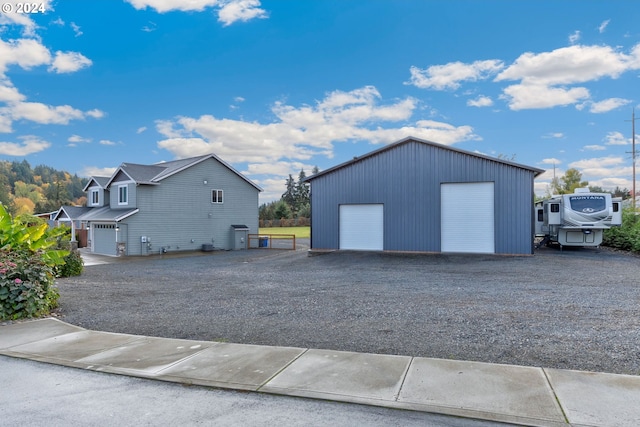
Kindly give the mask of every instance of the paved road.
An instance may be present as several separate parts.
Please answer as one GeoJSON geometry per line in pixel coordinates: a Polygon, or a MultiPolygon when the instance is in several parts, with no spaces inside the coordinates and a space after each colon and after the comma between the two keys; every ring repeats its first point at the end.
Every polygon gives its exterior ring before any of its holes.
{"type": "Polygon", "coordinates": [[[140,426],[170,425],[233,426],[374,426],[473,427],[506,426],[502,424],[416,412],[260,394],[235,392],[197,387],[192,387],[81,370],[0,356],[0,401],[2,405],[1,425],[21,427],[40,426],[140,426]]]}

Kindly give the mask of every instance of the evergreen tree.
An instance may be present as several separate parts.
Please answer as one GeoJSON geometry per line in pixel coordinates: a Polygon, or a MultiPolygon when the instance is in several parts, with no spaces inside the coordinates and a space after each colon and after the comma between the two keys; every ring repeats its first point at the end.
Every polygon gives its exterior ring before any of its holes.
{"type": "Polygon", "coordinates": [[[308,205],[310,201],[309,198],[310,195],[309,184],[305,182],[303,182],[306,177],[306,175],[303,169],[301,169],[296,186],[296,198],[294,211],[299,215],[302,208],[308,205]]]}
{"type": "Polygon", "coordinates": [[[286,183],[286,192],[282,195],[281,199],[291,208],[295,207],[297,197],[296,192],[297,186],[295,180],[290,173],[286,183]]]}

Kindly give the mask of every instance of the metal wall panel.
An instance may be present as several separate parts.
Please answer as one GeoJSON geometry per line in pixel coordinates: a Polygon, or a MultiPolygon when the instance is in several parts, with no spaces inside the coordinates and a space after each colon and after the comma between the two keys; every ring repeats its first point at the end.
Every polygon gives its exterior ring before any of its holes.
{"type": "Polygon", "coordinates": [[[312,210],[312,245],[314,249],[339,249],[339,204],[384,204],[384,249],[395,251],[427,251],[440,252],[441,221],[440,202],[440,187],[441,183],[495,182],[495,253],[531,254],[533,250],[533,184],[534,172],[524,168],[416,141],[410,141],[353,162],[311,180],[312,210]]]}

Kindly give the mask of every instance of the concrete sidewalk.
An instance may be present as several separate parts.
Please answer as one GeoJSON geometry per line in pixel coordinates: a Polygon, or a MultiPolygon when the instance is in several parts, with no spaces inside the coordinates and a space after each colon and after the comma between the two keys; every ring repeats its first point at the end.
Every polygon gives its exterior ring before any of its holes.
{"type": "Polygon", "coordinates": [[[157,338],[92,331],[71,325],[52,318],[0,326],[0,354],[91,370],[180,383],[303,397],[430,412],[479,419],[535,426],[637,426],[640,416],[640,377],[620,375],[400,356],[368,354],[287,347],[277,347],[157,338]]]}

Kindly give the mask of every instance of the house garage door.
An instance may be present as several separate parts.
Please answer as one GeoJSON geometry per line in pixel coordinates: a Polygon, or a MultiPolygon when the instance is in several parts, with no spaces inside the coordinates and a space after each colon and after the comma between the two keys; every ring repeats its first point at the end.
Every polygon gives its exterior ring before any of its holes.
{"type": "Polygon", "coordinates": [[[92,224],[93,233],[92,252],[100,254],[111,255],[116,255],[117,251],[116,242],[116,228],[114,224],[92,224]]]}
{"type": "Polygon", "coordinates": [[[441,252],[495,253],[494,208],[494,182],[481,182],[479,183],[453,183],[441,185],[441,252]]]}
{"type": "Polygon", "coordinates": [[[340,249],[351,250],[383,250],[383,204],[354,204],[352,205],[340,205],[339,212],[340,220],[340,249]]]}

